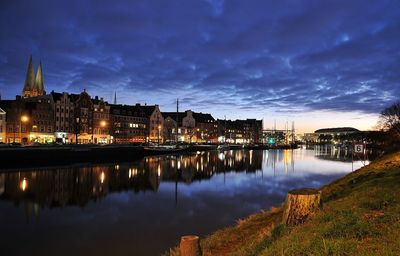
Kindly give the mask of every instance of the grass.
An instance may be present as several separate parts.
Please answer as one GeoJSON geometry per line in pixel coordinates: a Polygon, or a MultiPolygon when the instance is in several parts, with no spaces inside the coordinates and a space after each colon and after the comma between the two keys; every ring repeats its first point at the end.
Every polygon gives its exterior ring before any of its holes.
{"type": "MultiPolygon", "coordinates": [[[[321,188],[322,194],[323,208],[305,223],[294,227],[287,227],[281,224],[282,208],[255,214],[244,220],[240,220],[236,226],[226,228],[202,239],[201,245],[204,255],[339,255],[400,255],[400,152],[382,157],[369,165],[345,176],[338,180],[321,188]]],[[[168,254],[172,255],[179,255],[179,249],[175,248],[168,254]]]]}

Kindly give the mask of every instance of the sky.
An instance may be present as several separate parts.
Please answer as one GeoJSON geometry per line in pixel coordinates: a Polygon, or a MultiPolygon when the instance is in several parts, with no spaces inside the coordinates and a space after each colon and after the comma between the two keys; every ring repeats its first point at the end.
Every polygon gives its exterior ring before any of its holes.
{"type": "Polygon", "coordinates": [[[1,0],[0,5],[0,90],[3,99],[11,99],[20,94],[24,83],[29,57],[32,53],[35,70],[42,61],[46,91],[80,93],[84,88],[92,96],[97,95],[111,102],[116,91],[118,103],[129,104],[159,104],[162,111],[174,111],[177,97],[180,101],[180,109],[211,113],[217,119],[253,118],[264,119],[264,128],[271,128],[276,123],[279,129],[294,121],[297,132],[311,132],[318,128],[350,126],[363,130],[374,129],[381,110],[400,98],[400,1],[375,1],[361,0],[329,1],[205,0],[151,0],[135,1],[71,0],[67,1],[47,0],[24,1],[20,0],[1,0]]]}

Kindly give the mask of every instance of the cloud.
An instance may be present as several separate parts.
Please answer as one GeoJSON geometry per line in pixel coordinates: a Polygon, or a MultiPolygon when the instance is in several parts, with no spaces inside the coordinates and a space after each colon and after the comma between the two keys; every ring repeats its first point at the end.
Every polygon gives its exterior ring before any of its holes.
{"type": "Polygon", "coordinates": [[[22,90],[29,54],[33,54],[35,65],[42,59],[47,90],[80,92],[84,87],[92,94],[111,99],[114,91],[123,92],[121,100],[126,103],[139,102],[157,103],[170,107],[179,96],[187,108],[196,108],[210,112],[220,112],[225,109],[242,116],[250,110],[257,111],[264,109],[279,112],[326,110],[349,112],[377,113],[400,95],[400,76],[398,70],[400,63],[400,17],[398,1],[386,1],[366,4],[362,1],[228,1],[218,0],[196,1],[121,1],[112,5],[104,1],[40,1],[2,1],[0,11],[0,28],[2,32],[0,43],[0,91],[4,97],[12,98],[22,90]]]}

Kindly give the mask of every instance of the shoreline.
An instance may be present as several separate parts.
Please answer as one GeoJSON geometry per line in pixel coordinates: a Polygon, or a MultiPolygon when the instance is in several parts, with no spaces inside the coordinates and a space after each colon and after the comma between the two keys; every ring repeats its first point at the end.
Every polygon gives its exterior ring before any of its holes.
{"type": "MultiPolygon", "coordinates": [[[[400,255],[400,201],[398,197],[400,193],[399,183],[400,179],[400,151],[382,156],[369,164],[330,183],[321,187],[323,207],[314,216],[304,223],[297,226],[288,227],[282,224],[283,206],[255,213],[242,220],[238,220],[236,225],[217,230],[213,233],[201,238],[201,247],[204,255],[332,255],[400,255]]],[[[176,256],[181,255],[178,246],[166,250],[165,255],[176,256]]]]}
{"type": "MultiPolygon", "coordinates": [[[[172,155],[192,153],[192,152],[217,150],[217,145],[192,145],[187,148],[178,151],[158,150],[148,150],[142,146],[125,144],[97,145],[74,145],[53,146],[40,146],[18,147],[0,147],[0,168],[40,167],[56,165],[62,165],[89,163],[107,163],[115,161],[135,161],[147,156],[155,156],[172,154],[172,155]]],[[[244,147],[236,145],[229,145],[228,150],[236,150],[240,149],[249,150],[266,150],[266,147],[244,147]]],[[[275,147],[272,149],[290,149],[285,146],[283,147],[275,147]]]]}

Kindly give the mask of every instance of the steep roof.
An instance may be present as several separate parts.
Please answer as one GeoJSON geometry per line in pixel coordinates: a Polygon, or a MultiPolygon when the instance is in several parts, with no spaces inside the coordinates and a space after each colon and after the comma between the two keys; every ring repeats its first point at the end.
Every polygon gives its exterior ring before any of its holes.
{"type": "MultiPolygon", "coordinates": [[[[175,121],[176,121],[177,113],[177,112],[161,112],[162,115],[164,119],[168,118],[169,117],[175,121]]],[[[178,112],[178,115],[179,122],[182,122],[182,119],[186,116],[186,112],[178,112]]]]}
{"type": "Polygon", "coordinates": [[[215,120],[212,116],[211,114],[207,113],[202,113],[192,112],[192,115],[196,122],[204,123],[211,122],[215,121],[215,120]]]}
{"type": "Polygon", "coordinates": [[[144,113],[148,116],[151,116],[155,109],[157,105],[143,105],[145,106],[139,105],[142,109],[144,113]]]}
{"type": "Polygon", "coordinates": [[[41,62],[40,62],[37,72],[35,81],[35,85],[38,91],[40,92],[44,92],[44,81],[43,77],[42,66],[41,62]]]}
{"type": "Polygon", "coordinates": [[[25,83],[24,86],[23,91],[28,91],[34,88],[35,84],[35,79],[34,70],[32,62],[32,55],[31,55],[29,60],[28,67],[26,75],[25,83]]]}

